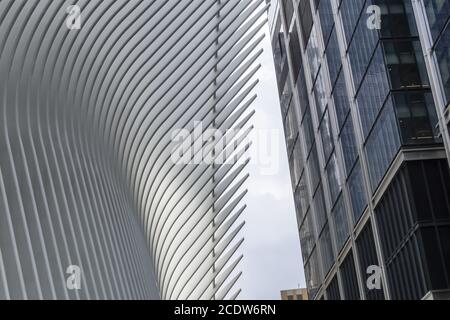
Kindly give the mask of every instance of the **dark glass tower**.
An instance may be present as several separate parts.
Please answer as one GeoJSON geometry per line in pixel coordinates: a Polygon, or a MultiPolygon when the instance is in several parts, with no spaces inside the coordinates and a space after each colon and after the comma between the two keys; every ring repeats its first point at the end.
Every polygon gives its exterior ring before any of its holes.
{"type": "Polygon", "coordinates": [[[450,2],[446,0],[425,1],[397,0],[273,0],[269,14],[273,49],[292,178],[305,273],[310,297],[314,299],[409,299],[438,298],[447,295],[450,287],[450,193],[448,111],[450,96],[450,2]]]}

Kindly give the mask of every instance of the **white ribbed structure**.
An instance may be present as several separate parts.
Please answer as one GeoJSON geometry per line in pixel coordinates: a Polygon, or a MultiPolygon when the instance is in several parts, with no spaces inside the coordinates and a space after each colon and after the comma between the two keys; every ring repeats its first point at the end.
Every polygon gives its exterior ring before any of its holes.
{"type": "Polygon", "coordinates": [[[251,93],[257,82],[253,80],[259,66],[256,61],[261,52],[259,31],[266,21],[260,20],[265,11],[262,0],[151,1],[107,0],[64,1],[56,0],[0,0],[0,299],[215,299],[236,298],[240,291],[233,288],[241,274],[235,270],[242,257],[237,253],[241,243],[239,232],[243,225],[239,218],[245,207],[241,203],[246,192],[242,188],[247,176],[244,171],[246,163],[231,165],[176,165],[171,161],[172,135],[175,128],[185,128],[193,132],[195,122],[201,121],[204,129],[241,129],[244,134],[235,136],[227,147],[236,147],[239,158],[249,146],[243,138],[252,129],[248,122],[254,113],[248,109],[256,97],[251,93]],[[65,269],[72,264],[82,268],[82,290],[67,290],[65,269]],[[66,25],[67,7],[75,4],[81,8],[81,30],[69,30],[66,25]]]}

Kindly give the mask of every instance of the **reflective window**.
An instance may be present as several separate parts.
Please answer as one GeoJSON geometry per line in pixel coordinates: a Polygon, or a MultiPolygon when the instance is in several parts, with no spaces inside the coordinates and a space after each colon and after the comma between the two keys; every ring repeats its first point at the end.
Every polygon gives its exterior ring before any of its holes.
{"type": "Polygon", "coordinates": [[[291,101],[285,121],[285,125],[284,126],[285,130],[285,134],[287,145],[288,153],[291,153],[293,148],[296,137],[298,133],[298,123],[297,116],[295,108],[294,100],[291,100],[291,101]]]}
{"type": "Polygon", "coordinates": [[[327,215],[325,202],[323,190],[322,186],[319,186],[313,199],[315,211],[315,217],[317,229],[318,234],[319,232],[320,234],[327,221],[327,215]]]}
{"type": "Polygon", "coordinates": [[[367,140],[366,147],[368,166],[372,189],[374,191],[378,186],[398,151],[401,145],[395,112],[393,110],[393,106],[391,98],[389,98],[373,130],[367,140]]]}
{"type": "Polygon", "coordinates": [[[299,225],[303,220],[305,214],[309,208],[309,194],[306,181],[306,176],[304,173],[300,179],[300,181],[295,190],[295,195],[294,193],[296,207],[297,211],[297,217],[299,225]]]}
{"type": "Polygon", "coordinates": [[[395,37],[414,36],[418,35],[416,24],[411,1],[409,0],[375,0],[373,3],[381,7],[382,13],[381,22],[382,20],[381,29],[381,36],[390,38],[395,37]]]}
{"type": "Polygon", "coordinates": [[[334,89],[333,94],[334,102],[338,121],[339,129],[340,131],[345,121],[350,110],[350,103],[349,98],[347,93],[345,77],[343,71],[341,70],[334,89]]]}
{"type": "Polygon", "coordinates": [[[349,115],[344,126],[342,130],[340,139],[342,147],[345,164],[347,175],[350,173],[358,157],[358,152],[356,139],[354,129],[353,123],[351,115],[349,115]]]}
{"type": "Polygon", "coordinates": [[[396,40],[394,41],[383,41],[383,46],[385,54],[387,66],[391,82],[391,88],[396,90],[401,89],[406,89],[429,88],[429,81],[423,57],[421,46],[419,41],[402,41],[396,40]]]}
{"type": "Polygon", "coordinates": [[[332,131],[330,119],[328,110],[327,109],[321,123],[320,128],[321,137],[323,145],[325,161],[326,164],[334,149],[334,144],[332,131]]]}
{"type": "Polygon", "coordinates": [[[437,127],[438,121],[433,99],[431,92],[397,92],[392,95],[395,102],[395,106],[403,143],[409,145],[434,143],[439,141],[439,131],[437,127]]]}
{"type": "Polygon", "coordinates": [[[307,49],[306,50],[308,58],[308,62],[310,67],[311,77],[312,82],[314,83],[315,79],[317,76],[320,66],[321,53],[319,50],[319,45],[318,41],[317,30],[315,26],[314,26],[311,33],[311,36],[307,45],[307,49]]]}
{"type": "Polygon", "coordinates": [[[297,79],[302,65],[302,61],[301,59],[299,37],[298,38],[297,28],[294,28],[292,33],[290,35],[290,40],[289,44],[290,54],[292,62],[293,74],[294,79],[297,79]]]}
{"type": "Polygon", "coordinates": [[[327,224],[324,228],[322,234],[320,235],[319,242],[320,244],[323,263],[323,276],[327,276],[326,275],[332,266],[334,262],[334,253],[332,245],[329,225],[327,222],[327,224]]]}
{"type": "Polygon", "coordinates": [[[364,136],[366,138],[370,131],[385,101],[389,94],[389,85],[386,72],[382,50],[378,47],[361,87],[357,95],[358,107],[361,119],[364,136]]]}
{"type": "Polygon", "coordinates": [[[336,235],[336,239],[337,251],[340,252],[343,246],[349,237],[349,231],[348,218],[344,201],[344,197],[341,195],[332,213],[332,217],[335,231],[336,235]]]}
{"type": "Polygon", "coordinates": [[[300,68],[299,75],[297,79],[296,85],[299,97],[300,105],[300,109],[302,113],[303,116],[309,107],[308,91],[307,89],[303,65],[301,65],[300,68]]]}
{"type": "Polygon", "coordinates": [[[316,103],[318,118],[320,119],[322,116],[324,112],[327,105],[327,99],[326,80],[325,75],[324,68],[320,68],[319,74],[317,78],[316,82],[314,86],[314,92],[316,103]]]}
{"type": "Polygon", "coordinates": [[[347,40],[347,44],[349,44],[353,33],[355,29],[356,25],[364,7],[365,0],[347,0],[341,2],[340,10],[344,27],[345,35],[347,40]]]}
{"type": "Polygon", "coordinates": [[[424,1],[432,35],[434,40],[436,40],[444,26],[450,14],[450,2],[447,0],[424,0],[424,1]]]}
{"type": "Polygon", "coordinates": [[[447,26],[442,36],[436,46],[435,50],[438,62],[441,78],[442,78],[443,86],[445,92],[447,105],[450,103],[450,25],[447,26]]]}
{"type": "Polygon", "coordinates": [[[318,253],[315,248],[310,259],[305,266],[305,276],[307,280],[309,297],[313,300],[321,284],[321,265],[318,259],[318,253]]]}
{"type": "MultiPolygon", "coordinates": [[[[366,19],[361,19],[358,24],[352,41],[349,48],[349,55],[355,87],[359,88],[360,84],[367,69],[370,61],[372,57],[379,40],[379,35],[376,29],[372,30],[367,27],[366,19]]],[[[365,7],[365,8],[369,5],[370,1],[369,0],[365,7]]],[[[348,2],[354,2],[353,0],[348,2]]]]}
{"type": "Polygon", "coordinates": [[[287,113],[288,112],[292,97],[293,97],[290,79],[288,77],[284,80],[284,84],[282,90],[283,90],[280,95],[280,104],[283,117],[283,118],[286,117],[287,113]]]}
{"type": "Polygon", "coordinates": [[[308,165],[310,172],[311,178],[312,190],[315,190],[320,182],[320,169],[318,155],[316,144],[312,149],[312,151],[308,160],[308,165]]]}
{"type": "Polygon", "coordinates": [[[344,292],[346,300],[359,300],[360,296],[357,278],[355,264],[353,257],[353,253],[351,251],[347,256],[343,262],[341,266],[341,274],[344,292]]]}
{"type": "Polygon", "coordinates": [[[327,43],[332,27],[333,29],[334,22],[331,1],[320,1],[318,8],[321,22],[321,26],[323,35],[324,42],[327,43]]]}
{"type": "Polygon", "coordinates": [[[337,158],[335,153],[333,153],[328,164],[326,169],[328,180],[332,205],[335,202],[341,191],[341,183],[342,175],[339,168],[337,158]]]}
{"type": "Polygon", "coordinates": [[[287,25],[289,26],[294,13],[294,11],[293,0],[282,0],[284,10],[284,14],[286,22],[287,25]]]}
{"type": "Polygon", "coordinates": [[[352,204],[353,209],[353,213],[354,223],[356,224],[363,213],[367,205],[367,198],[365,192],[364,182],[361,167],[359,163],[354,169],[350,177],[348,182],[348,186],[352,204]]]}
{"type": "Polygon", "coordinates": [[[310,109],[307,109],[304,117],[302,127],[303,125],[303,134],[305,139],[307,156],[308,155],[309,155],[311,149],[314,142],[314,131],[312,122],[311,113],[310,109]]]}
{"type": "Polygon", "coordinates": [[[327,300],[338,301],[336,300],[341,300],[341,295],[340,295],[338,279],[336,275],[335,275],[333,279],[330,283],[326,290],[327,296],[327,300]]]}
{"type": "Polygon", "coordinates": [[[332,86],[333,86],[335,82],[342,64],[341,57],[338,40],[335,28],[334,27],[330,38],[330,39],[326,48],[326,54],[330,76],[330,78],[332,86]]]}
{"type": "Polygon", "coordinates": [[[293,151],[289,159],[291,175],[294,190],[297,185],[304,168],[304,161],[302,152],[301,147],[300,139],[301,138],[297,137],[294,147],[293,151]]]}
{"type": "Polygon", "coordinates": [[[303,36],[304,41],[305,45],[308,41],[313,25],[313,21],[312,12],[309,0],[299,0],[298,11],[301,16],[300,15],[301,28],[303,36]]]}
{"type": "Polygon", "coordinates": [[[303,261],[307,261],[312,251],[313,247],[315,243],[315,237],[314,233],[312,215],[310,210],[306,215],[306,217],[300,229],[300,236],[301,248],[303,257],[303,261]]]}
{"type": "MultiPolygon", "coordinates": [[[[272,38],[272,49],[274,58],[274,62],[277,75],[281,73],[281,68],[283,59],[285,54],[284,45],[284,36],[282,32],[280,31],[279,33],[272,38]]],[[[281,26],[280,27],[281,20],[277,18],[277,24],[274,29],[276,30],[280,30],[281,26]]]]}

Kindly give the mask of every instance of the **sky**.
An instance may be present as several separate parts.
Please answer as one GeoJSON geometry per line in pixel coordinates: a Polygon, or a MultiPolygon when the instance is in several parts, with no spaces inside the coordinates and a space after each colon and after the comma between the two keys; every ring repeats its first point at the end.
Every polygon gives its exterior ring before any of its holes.
{"type": "Polygon", "coordinates": [[[248,206],[244,216],[246,223],[243,232],[245,239],[242,250],[244,258],[240,267],[243,272],[239,285],[243,289],[239,299],[280,299],[280,290],[292,289],[305,286],[299,239],[285,143],[283,131],[276,78],[271,49],[269,29],[267,25],[263,31],[266,35],[262,45],[264,52],[259,60],[262,66],[257,76],[260,81],[255,92],[259,96],[254,105],[256,113],[253,122],[256,132],[271,132],[278,139],[277,148],[271,151],[272,162],[279,164],[276,174],[268,175],[264,173],[256,159],[252,158],[249,168],[250,176],[247,186],[249,192],[245,201],[248,206]]]}

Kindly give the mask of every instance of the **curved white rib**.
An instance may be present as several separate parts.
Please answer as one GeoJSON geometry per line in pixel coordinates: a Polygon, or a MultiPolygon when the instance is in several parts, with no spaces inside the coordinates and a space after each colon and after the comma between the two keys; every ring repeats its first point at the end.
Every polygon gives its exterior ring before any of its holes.
{"type": "Polygon", "coordinates": [[[185,128],[194,132],[194,123],[201,121],[204,129],[242,129],[226,146],[237,149],[237,158],[245,157],[245,152],[250,146],[244,139],[251,129],[254,77],[259,67],[256,63],[260,54],[258,32],[266,21],[259,22],[265,10],[261,0],[154,1],[146,0],[85,0],[75,1],[82,11],[82,26],[80,30],[68,30],[66,8],[74,2],[59,0],[1,0],[0,9],[0,299],[211,299],[236,298],[241,290],[232,291],[241,274],[235,270],[242,258],[238,251],[242,241],[238,236],[243,224],[239,219],[245,208],[241,203],[246,193],[242,188],[247,178],[245,167],[249,162],[218,165],[176,165],[169,160],[173,146],[171,136],[174,129],[185,128]],[[66,285],[66,267],[77,264],[82,270],[82,290],[69,290],[66,285]]]}

